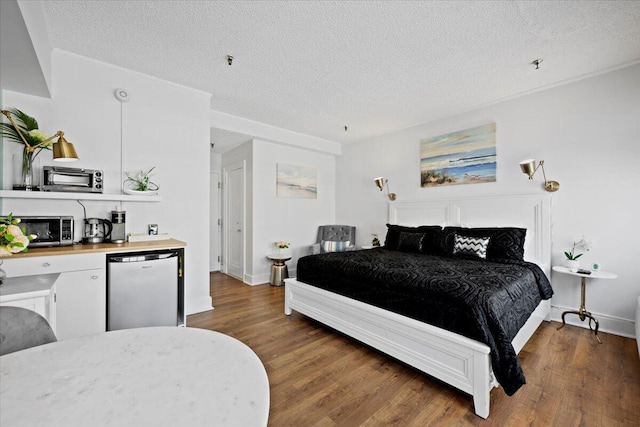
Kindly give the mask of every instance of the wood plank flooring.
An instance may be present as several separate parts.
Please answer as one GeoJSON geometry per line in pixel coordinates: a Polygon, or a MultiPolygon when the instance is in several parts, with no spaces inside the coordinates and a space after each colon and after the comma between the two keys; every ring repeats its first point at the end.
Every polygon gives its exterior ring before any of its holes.
{"type": "Polygon", "coordinates": [[[295,312],[290,317],[283,314],[284,288],[265,285],[249,286],[221,273],[211,273],[211,289],[215,310],[188,316],[187,326],[215,330],[237,338],[252,348],[265,365],[271,387],[269,426],[300,426],[304,427],[359,426],[640,426],[640,362],[635,340],[601,333],[603,344],[599,345],[589,330],[568,325],[560,331],[555,330],[559,323],[544,323],[519,354],[528,383],[510,398],[498,388],[491,391],[491,411],[488,421],[474,415],[472,397],[295,312]]]}

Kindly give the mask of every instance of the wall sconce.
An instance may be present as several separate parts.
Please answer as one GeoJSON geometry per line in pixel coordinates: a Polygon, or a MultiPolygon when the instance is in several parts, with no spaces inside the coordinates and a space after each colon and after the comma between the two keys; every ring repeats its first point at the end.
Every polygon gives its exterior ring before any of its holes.
{"type": "Polygon", "coordinates": [[[44,140],[33,146],[28,143],[21,131],[19,126],[15,122],[11,116],[11,114],[16,114],[8,110],[1,110],[0,112],[6,116],[24,143],[26,148],[29,152],[33,152],[36,149],[44,146],[58,136],[58,140],[52,142],[53,154],[53,161],[66,162],[78,160],[78,156],[72,143],[68,142],[64,137],[64,132],[58,131],[52,136],[44,140]]]}
{"type": "Polygon", "coordinates": [[[389,192],[389,190],[388,179],[384,179],[383,177],[379,177],[374,179],[376,186],[381,190],[379,191],[383,191],[386,183],[387,185],[387,191],[389,200],[394,201],[397,197],[395,193],[393,193],[389,192]]]}
{"type": "Polygon", "coordinates": [[[535,159],[528,159],[519,163],[521,169],[523,173],[527,174],[530,180],[532,180],[534,175],[538,168],[542,167],[542,171],[545,182],[544,187],[546,191],[551,192],[556,192],[559,188],[559,183],[556,181],[549,181],[547,180],[544,168],[544,160],[540,160],[537,166],[535,159]]]}

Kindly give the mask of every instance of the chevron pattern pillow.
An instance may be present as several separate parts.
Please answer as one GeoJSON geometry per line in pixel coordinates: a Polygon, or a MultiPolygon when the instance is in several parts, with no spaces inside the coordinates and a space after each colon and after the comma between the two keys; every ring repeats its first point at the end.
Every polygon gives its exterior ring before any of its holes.
{"type": "Polygon", "coordinates": [[[487,250],[490,239],[489,237],[466,237],[455,234],[453,253],[455,255],[468,255],[484,259],[487,259],[487,250]]]}

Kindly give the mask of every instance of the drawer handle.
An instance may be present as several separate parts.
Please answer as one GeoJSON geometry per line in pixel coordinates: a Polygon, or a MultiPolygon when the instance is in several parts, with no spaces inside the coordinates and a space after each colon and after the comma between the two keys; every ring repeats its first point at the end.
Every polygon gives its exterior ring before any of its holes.
{"type": "Polygon", "coordinates": [[[49,262],[44,262],[43,265],[43,267],[50,267],[51,265],[51,263],[49,262]]]}
{"type": "Polygon", "coordinates": [[[90,277],[94,280],[98,279],[98,276],[97,275],[93,275],[90,277]]]}

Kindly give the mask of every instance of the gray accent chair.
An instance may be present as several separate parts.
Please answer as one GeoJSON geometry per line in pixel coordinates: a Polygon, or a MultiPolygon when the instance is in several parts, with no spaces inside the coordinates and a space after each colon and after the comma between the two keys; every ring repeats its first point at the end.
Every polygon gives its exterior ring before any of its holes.
{"type": "Polygon", "coordinates": [[[355,243],[356,243],[356,226],[340,225],[324,225],[318,227],[318,231],[316,244],[311,246],[311,254],[317,254],[321,253],[321,241],[337,241],[341,242],[348,241],[351,243],[347,249],[349,251],[356,249],[355,243]]]}
{"type": "Polygon", "coordinates": [[[46,319],[34,311],[25,308],[6,306],[0,306],[0,356],[33,347],[57,341],[55,334],[46,319]]]}

